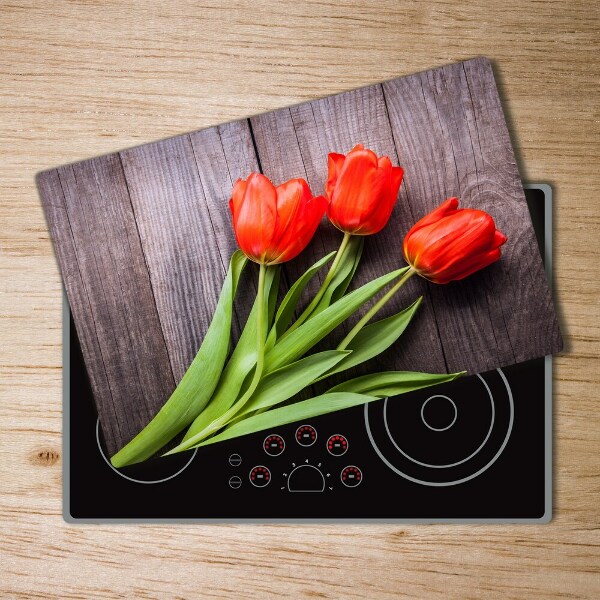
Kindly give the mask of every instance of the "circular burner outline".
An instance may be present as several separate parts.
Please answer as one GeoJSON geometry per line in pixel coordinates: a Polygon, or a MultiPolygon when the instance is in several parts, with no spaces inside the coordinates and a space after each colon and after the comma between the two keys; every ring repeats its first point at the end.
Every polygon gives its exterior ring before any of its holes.
{"type": "Polygon", "coordinates": [[[389,428],[387,417],[387,408],[388,398],[385,399],[384,404],[384,423],[387,434],[390,440],[394,446],[401,454],[414,463],[429,468],[451,468],[457,466],[466,462],[478,454],[485,445],[490,437],[492,433],[495,420],[495,407],[493,397],[489,387],[483,378],[478,374],[477,376],[481,379],[488,393],[490,399],[492,415],[489,429],[486,436],[483,441],[475,451],[465,458],[457,462],[445,464],[432,464],[421,462],[407,454],[402,450],[393,437],[389,428]]]}
{"type": "MultiPolygon", "coordinates": [[[[501,369],[496,369],[502,379],[507,390],[510,408],[510,415],[508,429],[504,440],[499,449],[489,462],[476,472],[466,477],[456,480],[448,482],[434,482],[417,479],[399,470],[386,459],[376,444],[369,425],[368,408],[369,404],[366,403],[364,409],[367,434],[372,445],[381,460],[392,470],[404,478],[416,483],[432,487],[447,487],[467,482],[477,477],[491,467],[496,461],[504,450],[507,444],[511,434],[514,422],[514,403],[511,388],[504,374],[501,369]]],[[[480,379],[485,382],[482,376],[477,374],[480,379]]]]}
{"type": "Polygon", "coordinates": [[[421,418],[423,422],[427,427],[433,431],[440,432],[446,431],[453,426],[457,419],[458,415],[458,410],[455,403],[452,399],[444,395],[438,394],[429,397],[423,404],[421,410],[421,418]],[[437,428],[432,426],[428,424],[424,416],[424,409],[428,402],[435,398],[443,398],[449,401],[452,405],[454,409],[454,417],[450,424],[445,427],[441,428],[437,428]]]}
{"type": "Polygon", "coordinates": [[[104,460],[111,469],[120,476],[125,479],[135,483],[146,484],[157,484],[162,483],[174,478],[184,471],[191,463],[197,454],[198,448],[195,449],[189,461],[174,474],[160,480],[146,481],[133,478],[121,473],[118,469],[114,467],[106,456],[100,442],[100,422],[98,417],[96,428],[96,440],[100,453],[104,460]]]}

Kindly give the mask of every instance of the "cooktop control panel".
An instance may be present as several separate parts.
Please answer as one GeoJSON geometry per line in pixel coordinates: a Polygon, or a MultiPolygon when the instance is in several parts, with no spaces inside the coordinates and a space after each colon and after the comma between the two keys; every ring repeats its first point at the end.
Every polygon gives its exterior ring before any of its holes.
{"type": "Polygon", "coordinates": [[[231,489],[237,490],[245,486],[252,488],[262,489],[267,487],[284,492],[312,492],[319,493],[331,491],[338,487],[350,489],[358,487],[363,479],[363,470],[359,465],[348,463],[349,438],[341,433],[319,432],[315,426],[308,422],[297,427],[292,438],[287,440],[277,431],[267,433],[259,450],[258,444],[245,450],[232,453],[227,460],[230,476],[227,483],[231,489]]]}

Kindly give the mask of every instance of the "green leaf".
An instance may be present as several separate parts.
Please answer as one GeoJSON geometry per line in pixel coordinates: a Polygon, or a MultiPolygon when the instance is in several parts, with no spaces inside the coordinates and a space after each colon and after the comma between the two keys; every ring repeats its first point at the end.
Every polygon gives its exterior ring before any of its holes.
{"type": "Polygon", "coordinates": [[[401,371],[389,371],[364,375],[344,382],[330,389],[326,393],[349,393],[366,394],[379,397],[391,397],[438,384],[451,382],[467,372],[461,372],[449,374],[432,374],[419,372],[401,371]]]}
{"type": "Polygon", "coordinates": [[[324,372],[335,365],[340,360],[349,354],[349,351],[332,350],[315,354],[275,371],[260,381],[259,385],[250,398],[242,397],[228,410],[215,421],[211,422],[208,427],[183,440],[180,445],[169,452],[174,453],[191,448],[227,424],[239,419],[243,415],[262,409],[271,407],[290,398],[309,385],[324,372]]]}
{"type": "Polygon", "coordinates": [[[305,354],[308,350],[322,339],[387,285],[407,271],[409,266],[381,276],[346,295],[318,314],[310,318],[298,328],[285,334],[267,354],[265,358],[265,375],[281,367],[293,362],[305,354]]]}
{"type": "MultiPolygon", "coordinates": [[[[258,307],[255,301],[240,338],[223,373],[210,402],[203,412],[197,415],[194,421],[184,436],[183,441],[187,440],[203,430],[213,421],[218,418],[228,410],[242,391],[244,382],[255,366],[257,357],[257,325],[258,307]]],[[[272,316],[278,291],[279,267],[267,269],[265,281],[265,294],[269,299],[269,323],[272,316]]]]}
{"type": "Polygon", "coordinates": [[[325,414],[367,403],[379,399],[374,396],[349,393],[328,393],[307,400],[254,415],[233,424],[222,432],[202,442],[197,446],[202,446],[276,427],[295,422],[309,419],[325,414]]]}
{"type": "Polygon", "coordinates": [[[240,277],[248,260],[241,251],[235,251],[231,258],[230,264],[213,318],[198,352],[179,384],[170,397],[153,419],[139,434],[111,458],[111,463],[117,468],[146,460],[158,451],[183,429],[190,424],[208,403],[219,381],[229,348],[233,303],[240,277]]]}
{"type": "Polygon", "coordinates": [[[254,415],[234,423],[218,434],[197,445],[202,446],[295,422],[306,420],[325,414],[367,403],[385,397],[395,396],[430,386],[450,382],[463,375],[465,372],[450,374],[430,374],[426,373],[393,371],[367,375],[353,379],[333,388],[323,395],[254,415]]]}
{"type": "Polygon", "coordinates": [[[354,257],[352,268],[345,279],[335,286],[331,301],[334,302],[340,299],[346,292],[349,286],[360,263],[364,246],[365,236],[353,236],[349,244],[350,257],[354,257]]]}
{"type": "Polygon", "coordinates": [[[364,362],[380,354],[392,345],[402,334],[412,319],[422,301],[422,296],[409,307],[389,317],[366,326],[352,339],[347,348],[353,353],[341,361],[330,371],[324,374],[321,379],[348,369],[364,362]]]}
{"type": "Polygon", "coordinates": [[[364,236],[352,236],[349,241],[336,272],[324,294],[312,313],[311,318],[327,308],[334,302],[340,299],[345,293],[355,273],[360,261],[364,244],[364,236]]]}
{"type": "Polygon", "coordinates": [[[283,300],[276,314],[274,323],[269,335],[266,346],[267,351],[272,348],[276,341],[283,333],[288,326],[298,303],[300,297],[308,284],[317,272],[335,256],[336,252],[334,251],[322,258],[314,264],[291,286],[283,300]]]}
{"type": "Polygon", "coordinates": [[[252,397],[236,416],[236,418],[254,411],[269,408],[290,398],[311,384],[324,373],[334,366],[352,352],[346,351],[330,350],[314,354],[279,369],[273,372],[262,379],[252,397]]]}

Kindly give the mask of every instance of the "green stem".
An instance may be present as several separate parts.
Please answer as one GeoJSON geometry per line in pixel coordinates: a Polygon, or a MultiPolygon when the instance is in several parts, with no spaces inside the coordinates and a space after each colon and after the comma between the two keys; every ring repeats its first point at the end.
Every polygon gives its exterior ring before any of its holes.
{"type": "Polygon", "coordinates": [[[336,273],[338,267],[345,250],[351,238],[351,234],[344,232],[344,236],[333,262],[328,273],[319,290],[307,307],[293,324],[289,327],[285,333],[286,335],[290,333],[307,320],[318,305],[323,296],[336,273]]]}
{"type": "Polygon", "coordinates": [[[338,350],[345,350],[352,340],[360,331],[395,294],[412,275],[417,272],[411,267],[409,269],[398,281],[358,322],[337,347],[338,350]]]}
{"type": "Polygon", "coordinates": [[[267,325],[265,299],[264,294],[266,270],[267,268],[264,264],[260,264],[257,294],[258,306],[257,331],[257,361],[254,376],[247,393],[255,390],[258,384],[264,368],[265,349],[265,345],[267,333],[267,325]]]}
{"type": "Polygon", "coordinates": [[[167,455],[189,449],[220,429],[229,422],[232,417],[242,408],[255,391],[260,381],[264,369],[265,349],[265,345],[267,333],[267,324],[265,298],[264,290],[265,286],[265,277],[267,268],[264,264],[260,264],[259,277],[257,293],[257,359],[253,377],[249,387],[240,399],[228,410],[220,417],[215,420],[202,430],[183,442],[178,446],[165,454],[167,455]]]}

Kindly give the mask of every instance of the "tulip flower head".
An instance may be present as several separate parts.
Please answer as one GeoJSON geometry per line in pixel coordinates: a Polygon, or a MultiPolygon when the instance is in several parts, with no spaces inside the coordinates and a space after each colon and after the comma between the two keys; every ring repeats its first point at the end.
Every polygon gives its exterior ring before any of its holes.
{"type": "Polygon", "coordinates": [[[313,197],[308,185],[304,179],[292,179],[276,187],[271,182],[267,177],[259,173],[252,173],[247,180],[238,179],[234,186],[230,206],[236,238],[239,246],[246,256],[255,262],[267,265],[273,265],[293,259],[304,249],[313,236],[326,210],[327,202],[323,196],[313,197]]]}
{"type": "Polygon", "coordinates": [[[458,198],[449,198],[443,204],[416,223],[406,235],[403,247],[405,259],[418,274],[433,282],[442,284],[462,279],[500,259],[501,253],[500,248],[508,239],[496,228],[493,218],[484,211],[472,209],[458,209],[458,198]]]}
{"type": "Polygon", "coordinates": [[[377,233],[385,226],[389,219],[396,201],[403,176],[403,168],[394,167],[387,156],[378,157],[373,151],[364,148],[362,144],[358,144],[347,155],[332,153],[328,154],[328,177],[325,188],[329,202],[328,209],[328,216],[333,225],[345,233],[356,235],[369,235],[377,233]]]}

